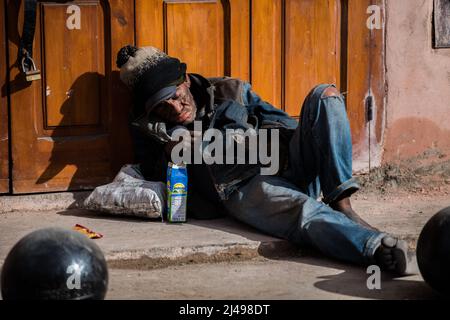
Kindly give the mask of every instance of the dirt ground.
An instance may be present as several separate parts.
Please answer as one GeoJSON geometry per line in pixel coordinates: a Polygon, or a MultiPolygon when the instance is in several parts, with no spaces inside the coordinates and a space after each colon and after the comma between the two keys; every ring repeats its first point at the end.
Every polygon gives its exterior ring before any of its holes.
{"type": "MultiPolygon", "coordinates": [[[[420,275],[397,279],[383,278],[381,290],[368,290],[366,285],[367,275],[364,269],[336,262],[319,255],[306,252],[297,257],[284,258],[276,260],[262,258],[241,262],[226,262],[215,264],[184,265],[154,270],[112,270],[113,278],[108,298],[155,299],[245,299],[251,298],[270,299],[432,299],[440,298],[423,280],[420,275]],[[178,278],[182,274],[189,274],[189,277],[178,278]]],[[[436,151],[430,151],[416,158],[375,169],[368,174],[357,176],[362,185],[362,190],[353,196],[353,207],[367,221],[381,230],[397,235],[408,241],[411,249],[415,249],[419,235],[424,225],[434,214],[450,205],[450,160],[448,156],[436,151]]]]}
{"type": "Polygon", "coordinates": [[[394,163],[386,164],[378,168],[372,168],[369,173],[359,175],[358,178],[362,186],[362,193],[384,195],[394,192],[405,193],[409,193],[412,195],[427,195],[436,196],[449,194],[450,176],[450,156],[437,149],[431,149],[416,157],[394,163]]]}
{"type": "Polygon", "coordinates": [[[201,299],[218,299],[222,300],[235,299],[276,300],[280,299],[299,300],[356,300],[365,299],[388,300],[419,300],[438,299],[439,297],[422,279],[419,275],[401,278],[391,278],[387,275],[382,275],[380,288],[376,290],[370,290],[367,286],[368,275],[365,268],[357,267],[327,259],[319,255],[308,254],[295,257],[286,257],[278,259],[270,259],[262,258],[238,262],[224,262],[211,264],[192,264],[168,267],[163,269],[143,270],[110,269],[110,282],[107,299],[173,299],[178,300],[201,299]]]}
{"type": "Polygon", "coordinates": [[[450,156],[435,149],[426,152],[417,157],[373,169],[367,174],[357,175],[363,189],[353,196],[354,207],[365,219],[380,229],[394,233],[408,240],[413,248],[415,247],[418,236],[422,228],[429,218],[442,209],[450,206],[450,156]]]}
{"type": "MultiPolygon", "coordinates": [[[[294,256],[277,259],[258,258],[245,261],[237,261],[214,263],[189,264],[151,270],[111,269],[111,283],[107,298],[112,299],[273,299],[311,299],[355,300],[363,299],[416,300],[441,299],[425,282],[419,274],[404,278],[391,278],[383,276],[380,290],[368,290],[366,283],[368,276],[365,269],[328,259],[318,253],[305,251],[294,256]]],[[[393,176],[386,181],[396,178],[395,183],[382,184],[383,188],[378,188],[380,180],[373,179],[371,184],[365,180],[363,190],[353,197],[354,208],[367,221],[381,230],[397,235],[408,241],[411,249],[415,249],[420,232],[429,218],[444,208],[450,206],[450,185],[443,179],[439,180],[437,176],[419,175],[413,176],[410,170],[406,176],[393,176]]],[[[390,167],[379,170],[403,170],[390,167]]],[[[367,175],[361,178],[371,178],[367,175]]],[[[379,171],[375,171],[375,178],[379,171]]]]}
{"type": "MultiPolygon", "coordinates": [[[[127,266],[110,263],[110,282],[107,299],[339,299],[433,299],[438,297],[419,275],[394,279],[383,276],[381,290],[369,290],[366,283],[368,276],[365,269],[331,260],[317,253],[306,250],[278,258],[261,256],[235,261],[221,260],[205,263],[201,261],[194,262],[182,260],[180,264],[143,266],[127,266]]],[[[434,214],[450,205],[450,157],[439,151],[431,150],[415,158],[371,170],[368,174],[357,175],[363,189],[352,197],[353,208],[368,222],[379,229],[407,240],[412,250],[416,247],[418,237],[424,225],[434,214]]],[[[178,239],[183,230],[167,230],[173,227],[157,223],[144,223],[136,221],[114,220],[108,217],[87,216],[83,213],[75,210],[56,214],[61,224],[71,224],[80,220],[96,230],[101,230],[110,235],[114,234],[117,238],[109,238],[104,245],[105,249],[116,250],[115,241],[122,246],[131,233],[139,238],[139,245],[150,246],[154,240],[149,234],[165,235],[169,238],[176,233],[178,239]],[[125,234],[114,232],[117,228],[129,231],[125,234]]],[[[189,240],[203,238],[205,234],[222,243],[230,237],[229,241],[235,241],[233,237],[253,239],[255,235],[231,230],[227,227],[215,226],[213,220],[203,224],[195,225],[187,224],[181,246],[189,245],[189,240]]],[[[21,212],[3,216],[5,224],[14,225],[11,221],[22,220],[21,212]]],[[[50,214],[40,216],[36,214],[36,218],[43,224],[54,222],[56,218],[50,214]]],[[[9,230],[10,237],[15,237],[27,227],[25,222],[18,230],[9,230]]]]}

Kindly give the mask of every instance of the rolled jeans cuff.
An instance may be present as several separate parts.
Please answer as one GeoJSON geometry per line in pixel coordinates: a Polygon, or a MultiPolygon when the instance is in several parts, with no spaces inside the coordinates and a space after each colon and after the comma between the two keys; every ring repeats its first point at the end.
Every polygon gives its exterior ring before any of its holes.
{"type": "Polygon", "coordinates": [[[332,202],[338,198],[343,193],[347,191],[352,191],[348,194],[349,196],[354,193],[360,189],[360,185],[357,182],[355,178],[351,178],[340,185],[336,188],[329,194],[325,197],[324,197],[323,201],[326,205],[332,202]]]}
{"type": "Polygon", "coordinates": [[[366,265],[371,265],[376,263],[375,257],[375,253],[381,244],[381,240],[385,237],[389,235],[385,233],[377,233],[373,235],[367,240],[363,254],[365,261],[366,265]]]}

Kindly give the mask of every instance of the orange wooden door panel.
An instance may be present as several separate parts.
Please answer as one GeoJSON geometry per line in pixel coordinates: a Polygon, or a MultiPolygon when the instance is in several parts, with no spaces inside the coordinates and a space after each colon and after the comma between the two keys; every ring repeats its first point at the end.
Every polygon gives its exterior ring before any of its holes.
{"type": "Polygon", "coordinates": [[[320,83],[334,83],[338,85],[340,80],[341,0],[260,0],[252,2],[252,75],[251,79],[254,89],[266,100],[274,105],[287,111],[290,115],[295,117],[299,116],[302,103],[308,92],[316,85],[320,83]]]}
{"type": "Polygon", "coordinates": [[[11,108],[13,176],[13,189],[15,193],[89,189],[110,181],[116,167],[116,160],[124,156],[117,152],[126,143],[124,138],[117,135],[126,125],[126,111],[127,99],[118,95],[124,92],[114,65],[115,56],[120,47],[130,42],[134,31],[133,8],[129,1],[86,1],[81,0],[68,3],[39,2],[34,47],[34,57],[37,65],[42,71],[42,80],[27,83],[14,63],[23,16],[23,5],[15,1],[8,1],[9,45],[10,54],[11,100],[11,108]],[[80,9],[80,28],[70,29],[65,24],[71,14],[67,10],[69,5],[77,5],[80,9]]]}
{"type": "Polygon", "coordinates": [[[213,77],[225,75],[230,75],[249,80],[249,5],[247,1],[227,0],[202,0],[198,1],[192,0],[136,0],[136,39],[139,46],[153,45],[159,48],[187,63],[189,72],[199,73],[207,77],[213,77]]]}
{"type": "Polygon", "coordinates": [[[354,144],[361,144],[362,148],[357,151],[363,153],[368,151],[368,138],[366,132],[366,117],[365,112],[361,112],[365,108],[364,103],[369,90],[370,58],[369,52],[370,32],[367,28],[358,27],[366,23],[367,16],[361,13],[366,11],[371,0],[358,0],[354,1],[350,0],[348,11],[349,16],[348,21],[349,38],[348,45],[348,59],[350,62],[348,65],[348,74],[352,76],[348,78],[347,89],[348,92],[347,97],[348,104],[347,111],[351,120],[351,127],[354,144]]]}
{"type": "Polygon", "coordinates": [[[229,60],[225,61],[224,56],[226,44],[224,42],[225,37],[224,32],[224,11],[221,1],[212,1],[210,2],[187,3],[179,2],[166,2],[164,7],[165,11],[165,51],[170,55],[178,57],[188,65],[190,69],[207,76],[211,77],[224,74],[226,68],[225,64],[230,62],[229,60]],[[184,34],[189,36],[182,36],[184,34]]]}
{"type": "Polygon", "coordinates": [[[0,76],[0,88],[1,92],[0,99],[0,193],[5,193],[9,192],[9,148],[8,121],[7,98],[7,78],[6,63],[7,63],[6,54],[5,19],[5,1],[3,0],[0,3],[0,76]]]}
{"type": "Polygon", "coordinates": [[[231,72],[230,76],[242,79],[246,81],[250,81],[250,72],[251,58],[250,53],[251,41],[250,43],[251,35],[251,1],[234,0],[230,0],[230,20],[231,24],[230,29],[230,46],[231,72]]]}
{"type": "Polygon", "coordinates": [[[382,131],[384,119],[385,107],[384,99],[385,95],[384,45],[384,29],[370,29],[366,27],[368,17],[367,8],[372,5],[378,5],[381,9],[382,18],[384,22],[384,0],[347,0],[347,12],[348,18],[346,50],[347,58],[347,75],[345,84],[347,95],[347,111],[349,116],[352,133],[354,157],[360,163],[357,168],[367,168],[381,156],[377,150],[382,142],[382,131]],[[374,120],[368,121],[366,110],[366,99],[369,95],[373,97],[374,105],[374,120]]]}
{"type": "Polygon", "coordinates": [[[65,10],[68,6],[53,4],[43,4],[42,9],[43,27],[41,33],[45,35],[42,48],[44,52],[43,59],[45,77],[44,81],[45,91],[45,127],[90,126],[100,125],[100,111],[105,95],[101,87],[102,80],[105,76],[105,54],[103,30],[104,20],[101,6],[97,3],[80,3],[80,29],[69,30],[64,27],[68,16],[65,10]]]}
{"type": "Polygon", "coordinates": [[[286,0],[285,17],[285,44],[284,53],[285,57],[284,92],[284,107],[286,112],[293,116],[299,116],[300,108],[305,97],[314,86],[321,83],[332,83],[339,86],[340,74],[340,14],[340,0],[286,0]]]}
{"type": "Polygon", "coordinates": [[[257,0],[252,2],[252,22],[251,29],[252,33],[251,52],[251,82],[254,90],[265,100],[279,108],[283,107],[282,103],[283,67],[282,54],[283,40],[283,7],[284,1],[280,0],[257,0]]]}
{"type": "Polygon", "coordinates": [[[367,9],[370,5],[379,5],[384,15],[383,0],[252,0],[251,5],[251,80],[254,90],[260,94],[263,99],[288,112],[291,116],[298,117],[302,103],[310,90],[316,85],[322,83],[334,83],[344,93],[351,127],[354,146],[354,157],[360,164],[358,169],[369,167],[370,157],[370,145],[380,145],[382,141],[384,109],[384,41],[383,30],[369,30],[366,23],[368,18],[367,9]],[[369,122],[366,115],[366,98],[373,95],[375,103],[374,110],[375,119],[369,122]]]}

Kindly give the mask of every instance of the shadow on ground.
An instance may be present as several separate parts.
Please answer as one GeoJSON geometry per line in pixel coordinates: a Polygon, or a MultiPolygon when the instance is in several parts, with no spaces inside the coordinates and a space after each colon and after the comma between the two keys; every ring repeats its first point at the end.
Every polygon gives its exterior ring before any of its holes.
{"type": "Polygon", "coordinates": [[[381,280],[381,289],[368,290],[366,282],[369,275],[362,270],[346,270],[339,274],[319,277],[320,281],[316,282],[314,286],[319,289],[330,292],[348,296],[369,299],[394,300],[425,300],[438,298],[438,296],[429,288],[425,282],[418,280],[411,280],[399,278],[395,279],[384,275],[381,280]]]}
{"type": "Polygon", "coordinates": [[[314,287],[324,291],[357,298],[388,300],[421,300],[436,299],[440,297],[424,282],[420,276],[399,277],[395,278],[386,273],[382,273],[381,278],[381,289],[376,289],[370,290],[367,286],[367,281],[371,274],[366,273],[366,268],[360,267],[332,261],[318,255],[318,253],[313,253],[308,257],[293,260],[301,263],[321,267],[326,267],[343,271],[337,274],[325,275],[316,277],[317,281],[314,283],[314,287]]]}

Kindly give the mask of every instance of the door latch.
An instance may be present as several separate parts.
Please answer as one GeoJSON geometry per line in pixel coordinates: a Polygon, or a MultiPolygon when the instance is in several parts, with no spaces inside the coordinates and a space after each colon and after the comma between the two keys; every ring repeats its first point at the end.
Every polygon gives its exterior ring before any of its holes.
{"type": "Polygon", "coordinates": [[[366,99],[365,107],[366,109],[366,122],[369,122],[373,120],[373,96],[369,95],[366,99]]]}

